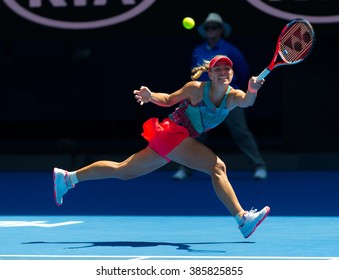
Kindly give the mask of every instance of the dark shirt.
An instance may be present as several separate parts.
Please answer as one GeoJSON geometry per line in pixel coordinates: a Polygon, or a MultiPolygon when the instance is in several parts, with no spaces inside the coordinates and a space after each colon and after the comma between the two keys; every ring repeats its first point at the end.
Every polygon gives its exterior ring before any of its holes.
{"type": "MultiPolygon", "coordinates": [[[[246,91],[247,87],[247,83],[249,78],[249,67],[242,53],[236,46],[229,42],[221,38],[213,48],[210,47],[207,42],[201,44],[194,48],[192,55],[192,68],[203,64],[203,60],[209,60],[216,55],[226,55],[232,60],[233,64],[234,76],[231,85],[232,87],[241,89],[246,91]]],[[[208,73],[204,72],[198,80],[203,81],[209,80],[208,73]]]]}

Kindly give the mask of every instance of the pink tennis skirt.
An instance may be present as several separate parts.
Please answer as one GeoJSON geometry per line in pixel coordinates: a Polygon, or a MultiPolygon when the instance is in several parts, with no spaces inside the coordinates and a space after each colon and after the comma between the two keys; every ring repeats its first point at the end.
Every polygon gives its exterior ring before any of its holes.
{"type": "Polygon", "coordinates": [[[184,127],[180,126],[170,119],[166,117],[160,124],[158,118],[151,118],[143,124],[143,133],[141,134],[149,143],[150,148],[166,159],[167,161],[171,161],[166,156],[179,144],[185,139],[190,136],[188,130],[184,127]]]}

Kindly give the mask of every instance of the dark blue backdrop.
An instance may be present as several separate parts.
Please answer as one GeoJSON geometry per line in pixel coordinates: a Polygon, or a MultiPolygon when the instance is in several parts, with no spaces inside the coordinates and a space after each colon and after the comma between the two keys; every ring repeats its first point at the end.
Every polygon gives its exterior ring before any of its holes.
{"type": "MultiPolygon", "coordinates": [[[[202,22],[210,11],[217,11],[233,26],[233,32],[229,39],[240,46],[249,62],[252,74],[257,75],[270,61],[278,34],[287,21],[262,12],[245,1],[189,1],[180,1],[156,1],[149,9],[132,19],[115,25],[89,30],[67,30],[43,26],[18,16],[5,5],[0,3],[0,48],[1,60],[0,67],[1,83],[0,122],[2,133],[0,149],[3,153],[20,151],[21,146],[33,152],[56,152],[56,147],[68,142],[71,149],[75,142],[86,151],[91,149],[98,152],[102,150],[97,144],[101,139],[131,143],[125,140],[139,137],[142,123],[150,116],[165,116],[172,110],[149,105],[140,108],[135,102],[131,91],[145,84],[155,91],[172,92],[189,80],[189,62],[192,49],[201,39],[195,30],[185,30],[181,24],[182,17],[189,16],[195,18],[197,23],[202,22]],[[41,145],[26,146],[33,139],[38,139],[41,145]],[[18,140],[24,141],[22,145],[10,145],[18,140]]],[[[338,23],[328,24],[314,23],[317,36],[317,45],[308,60],[294,66],[278,69],[270,75],[254,106],[246,110],[249,124],[255,133],[263,150],[274,148],[283,151],[314,152],[338,152],[339,129],[337,103],[338,99],[338,56],[334,55],[337,51],[338,23]]],[[[281,1],[274,3],[263,1],[283,10],[322,15],[338,9],[335,1],[302,1],[281,1]]],[[[226,129],[216,129],[213,137],[228,136],[226,129]]],[[[64,16],[71,16],[73,11],[69,6],[64,16]]],[[[50,6],[41,11],[46,14],[52,10],[50,6]]],[[[125,151],[130,152],[129,145],[124,146],[125,151]]],[[[24,4],[29,2],[17,1],[24,4]]]]}

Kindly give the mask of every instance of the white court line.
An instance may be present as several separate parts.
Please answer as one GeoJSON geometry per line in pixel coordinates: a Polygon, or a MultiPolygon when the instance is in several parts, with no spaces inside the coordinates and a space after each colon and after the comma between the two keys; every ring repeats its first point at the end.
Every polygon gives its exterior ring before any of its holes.
{"type": "Polygon", "coordinates": [[[234,259],[249,260],[339,260],[339,257],[330,256],[322,257],[304,257],[300,256],[298,257],[276,256],[250,256],[252,257],[246,256],[145,256],[111,255],[0,255],[0,257],[13,258],[51,258],[55,259],[64,258],[77,258],[84,259],[107,258],[117,259],[122,258],[127,258],[131,260],[164,259],[226,259],[230,260],[234,259]]]}
{"type": "Polygon", "coordinates": [[[68,225],[83,223],[83,221],[70,221],[55,223],[48,223],[48,221],[0,221],[0,227],[42,227],[47,228],[63,226],[68,225]]]}

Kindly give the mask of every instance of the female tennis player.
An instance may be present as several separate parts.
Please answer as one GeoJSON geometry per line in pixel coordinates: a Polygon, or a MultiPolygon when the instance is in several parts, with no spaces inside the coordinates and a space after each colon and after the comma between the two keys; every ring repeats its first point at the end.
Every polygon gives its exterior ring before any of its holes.
{"type": "Polygon", "coordinates": [[[53,170],[54,190],[54,198],[59,207],[63,202],[63,196],[78,183],[83,181],[113,178],[124,180],[132,179],[149,173],[158,169],[171,161],[184,165],[209,175],[216,194],[235,219],[244,238],[248,238],[269,213],[270,209],[267,205],[260,211],[253,209],[249,211],[245,211],[240,204],[227,176],[225,163],[210,149],[193,138],[219,125],[231,110],[238,106],[245,108],[254,104],[257,94],[264,81],[251,77],[248,83],[248,88],[246,92],[239,89],[235,89],[230,86],[233,76],[233,62],[226,56],[219,55],[192,70],[192,81],[187,82],[184,86],[171,94],[154,92],[144,86],[133,92],[136,100],[141,105],[150,102],[160,106],[167,107],[178,104],[177,108],[168,117],[160,121],[156,118],[151,118],[144,123],[142,136],[149,142],[148,146],[121,162],[107,161],[98,161],[72,172],[57,168],[53,170]],[[195,80],[204,72],[208,72],[210,81],[202,82],[195,80]]]}

